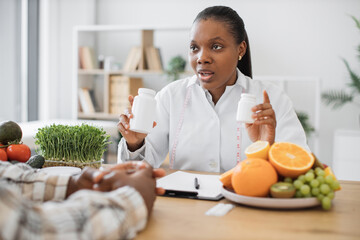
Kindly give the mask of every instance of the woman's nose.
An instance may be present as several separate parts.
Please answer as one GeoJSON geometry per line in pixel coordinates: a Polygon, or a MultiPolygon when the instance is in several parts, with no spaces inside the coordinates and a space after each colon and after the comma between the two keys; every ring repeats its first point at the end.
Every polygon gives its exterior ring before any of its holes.
{"type": "Polygon", "coordinates": [[[207,51],[203,50],[199,52],[197,58],[197,62],[198,64],[202,64],[211,63],[212,61],[211,62],[211,57],[207,51]]]}

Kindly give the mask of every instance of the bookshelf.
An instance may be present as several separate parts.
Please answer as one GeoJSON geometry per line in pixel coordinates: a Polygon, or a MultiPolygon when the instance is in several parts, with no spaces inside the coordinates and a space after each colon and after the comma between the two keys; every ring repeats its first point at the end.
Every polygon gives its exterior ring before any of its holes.
{"type": "MultiPolygon", "coordinates": [[[[72,111],[72,117],[75,119],[90,119],[117,120],[128,98],[129,94],[136,95],[138,87],[147,87],[140,79],[148,77],[159,78],[164,75],[164,68],[166,63],[163,58],[166,45],[162,40],[157,46],[156,39],[163,38],[168,32],[171,36],[175,32],[181,35],[188,36],[189,27],[159,26],[155,27],[147,26],[107,25],[87,25],[85,26],[76,26],[73,30],[73,75],[72,96],[74,104],[72,111]],[[116,59],[116,64],[112,67],[106,64],[106,59],[102,64],[104,68],[99,69],[98,57],[101,53],[116,59]],[[83,111],[90,108],[86,104],[87,101],[81,100],[81,95],[84,90],[90,93],[92,104],[94,107],[94,111],[83,111]],[[119,89],[119,84],[115,91],[111,79],[114,77],[126,77],[127,84],[121,83],[123,90],[119,89]],[[114,107],[115,101],[118,106],[122,105],[117,112],[114,107]],[[120,40],[109,41],[109,39],[115,38],[120,40]]],[[[181,52],[187,53],[185,49],[181,52]]]]}

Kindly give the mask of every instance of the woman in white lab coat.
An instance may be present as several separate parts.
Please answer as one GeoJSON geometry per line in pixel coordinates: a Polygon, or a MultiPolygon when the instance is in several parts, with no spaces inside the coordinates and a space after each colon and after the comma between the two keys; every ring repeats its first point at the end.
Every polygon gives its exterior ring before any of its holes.
{"type": "MultiPolygon", "coordinates": [[[[149,135],[129,131],[129,120],[132,116],[131,113],[121,115],[118,127],[123,137],[119,144],[118,155],[118,162],[123,162],[129,160],[145,160],[154,167],[159,167],[169,152],[170,167],[176,169],[215,172],[223,172],[232,168],[241,160],[245,158],[244,151],[247,146],[258,140],[266,140],[271,144],[276,141],[286,141],[298,144],[308,149],[305,133],[297,117],[290,100],[281,89],[272,84],[258,81],[252,79],[250,51],[247,34],[242,20],[235,11],[228,7],[217,6],[207,8],[198,14],[191,29],[189,48],[189,60],[196,75],[172,82],[161,90],[157,95],[156,125],[149,135]],[[241,124],[236,122],[237,105],[242,93],[250,93],[256,95],[258,105],[252,108],[254,124],[241,124]]],[[[129,100],[132,105],[133,99],[130,95],[129,100]]]]}

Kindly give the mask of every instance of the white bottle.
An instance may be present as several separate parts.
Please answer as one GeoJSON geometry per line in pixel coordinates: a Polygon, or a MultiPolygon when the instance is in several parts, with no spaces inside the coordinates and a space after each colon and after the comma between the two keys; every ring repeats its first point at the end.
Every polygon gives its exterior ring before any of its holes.
{"type": "Polygon", "coordinates": [[[132,110],[133,118],[130,119],[130,130],[136,132],[148,134],[153,127],[153,122],[155,121],[156,109],[156,102],[155,97],[156,92],[154,90],[145,88],[138,88],[138,95],[134,99],[132,110]]]}
{"type": "Polygon", "coordinates": [[[245,123],[253,123],[254,121],[255,120],[251,117],[253,113],[251,109],[253,107],[256,105],[256,96],[252,94],[243,93],[242,95],[241,93],[241,98],[238,104],[238,106],[236,118],[237,121],[245,123]]]}

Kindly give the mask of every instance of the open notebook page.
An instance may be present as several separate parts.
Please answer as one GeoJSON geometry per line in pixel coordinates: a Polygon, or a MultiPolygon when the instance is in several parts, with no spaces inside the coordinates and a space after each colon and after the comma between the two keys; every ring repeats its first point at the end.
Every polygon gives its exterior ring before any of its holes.
{"type": "Polygon", "coordinates": [[[164,177],[157,180],[157,187],[161,187],[165,189],[171,190],[186,191],[198,192],[198,197],[212,198],[216,198],[221,192],[222,184],[219,179],[219,175],[211,175],[191,173],[180,171],[175,172],[164,177]],[[200,186],[199,189],[196,189],[194,183],[194,178],[198,178],[198,182],[200,186]]]}

